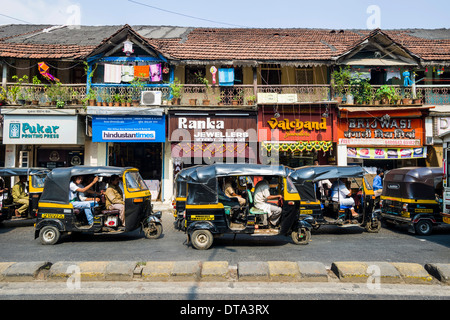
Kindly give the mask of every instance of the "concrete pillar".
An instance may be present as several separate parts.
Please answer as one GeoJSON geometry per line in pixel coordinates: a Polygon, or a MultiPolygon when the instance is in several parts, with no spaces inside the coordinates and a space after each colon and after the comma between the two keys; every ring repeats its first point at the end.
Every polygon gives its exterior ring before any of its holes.
{"type": "Polygon", "coordinates": [[[90,166],[106,166],[107,164],[107,143],[102,143],[92,142],[92,140],[90,140],[86,139],[85,144],[85,153],[84,164],[90,166]]]}
{"type": "Polygon", "coordinates": [[[337,148],[337,165],[340,166],[347,166],[347,145],[338,145],[337,148]]]}
{"type": "Polygon", "coordinates": [[[172,201],[173,189],[173,160],[171,154],[171,144],[172,143],[168,142],[164,144],[163,160],[163,170],[161,188],[161,201],[164,202],[169,203],[172,201]]]}

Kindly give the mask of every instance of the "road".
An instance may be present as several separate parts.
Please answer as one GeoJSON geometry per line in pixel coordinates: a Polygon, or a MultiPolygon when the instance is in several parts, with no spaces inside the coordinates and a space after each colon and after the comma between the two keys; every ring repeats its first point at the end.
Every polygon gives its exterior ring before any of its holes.
{"type": "Polygon", "coordinates": [[[75,238],[67,235],[62,238],[59,244],[52,246],[43,246],[34,236],[33,221],[6,221],[0,228],[0,240],[1,252],[0,261],[5,262],[40,261],[100,261],[104,260],[135,261],[178,261],[189,260],[212,261],[228,261],[230,265],[245,261],[317,261],[329,266],[334,261],[373,261],[425,263],[450,263],[450,225],[437,227],[431,236],[423,237],[410,234],[404,227],[382,228],[380,232],[375,234],[368,233],[357,227],[343,228],[328,226],[313,232],[311,242],[305,246],[294,245],[289,237],[280,236],[270,237],[258,237],[239,235],[235,238],[229,234],[215,240],[212,248],[206,251],[200,251],[186,245],[186,235],[182,232],[173,229],[173,216],[167,211],[163,211],[164,231],[162,237],[156,240],[148,240],[138,231],[120,235],[82,235],[75,238]]]}

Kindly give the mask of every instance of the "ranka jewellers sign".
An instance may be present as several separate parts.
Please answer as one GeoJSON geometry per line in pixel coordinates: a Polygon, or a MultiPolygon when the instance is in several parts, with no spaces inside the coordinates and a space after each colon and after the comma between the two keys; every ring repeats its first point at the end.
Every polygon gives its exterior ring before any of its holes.
{"type": "Polygon", "coordinates": [[[237,113],[229,112],[199,113],[176,112],[169,114],[169,137],[170,141],[210,142],[241,142],[256,141],[257,137],[256,133],[257,127],[257,122],[256,113],[237,113]]]}
{"type": "Polygon", "coordinates": [[[3,137],[3,144],[71,144],[75,145],[84,143],[84,133],[81,129],[77,115],[57,115],[53,116],[47,115],[15,115],[4,114],[3,137]]]}

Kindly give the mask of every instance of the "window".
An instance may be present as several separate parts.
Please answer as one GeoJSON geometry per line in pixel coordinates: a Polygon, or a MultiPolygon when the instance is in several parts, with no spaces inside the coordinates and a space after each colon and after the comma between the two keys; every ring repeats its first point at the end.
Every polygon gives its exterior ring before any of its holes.
{"type": "Polygon", "coordinates": [[[199,80],[196,74],[200,74],[204,77],[206,74],[206,68],[204,67],[186,66],[185,71],[185,83],[188,84],[202,84],[199,80]]]}
{"type": "Polygon", "coordinates": [[[140,172],[133,171],[135,172],[127,172],[125,176],[126,186],[127,190],[130,192],[136,192],[148,190],[148,188],[144,181],[139,173],[140,172]]]}
{"type": "Polygon", "coordinates": [[[281,83],[281,69],[279,65],[273,64],[265,64],[261,66],[261,83],[264,85],[280,85],[281,83]]]}
{"type": "Polygon", "coordinates": [[[296,83],[299,84],[314,84],[314,75],[313,68],[297,68],[296,71],[296,83]]]}

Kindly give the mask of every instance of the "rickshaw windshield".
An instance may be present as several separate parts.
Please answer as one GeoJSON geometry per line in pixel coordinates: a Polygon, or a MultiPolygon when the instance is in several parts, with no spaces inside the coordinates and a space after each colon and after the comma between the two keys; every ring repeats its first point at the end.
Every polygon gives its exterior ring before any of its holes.
{"type": "Polygon", "coordinates": [[[148,188],[138,171],[133,171],[131,172],[126,172],[125,175],[126,188],[127,188],[129,192],[135,192],[144,191],[148,190],[148,188]]]}
{"type": "Polygon", "coordinates": [[[35,188],[43,188],[44,186],[45,179],[47,175],[45,174],[41,174],[39,175],[32,175],[32,187],[35,188]]]}

